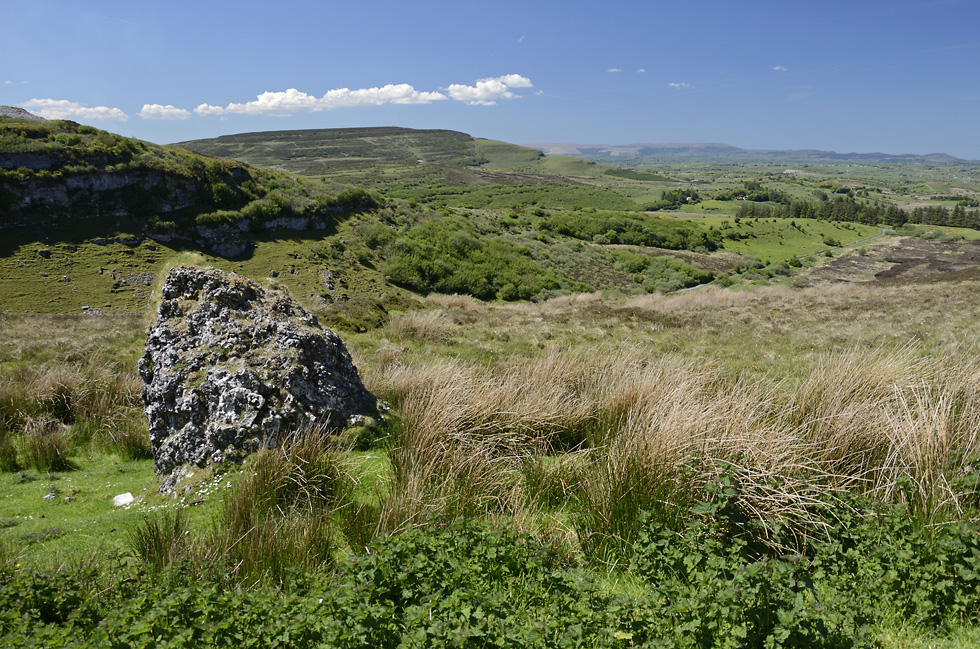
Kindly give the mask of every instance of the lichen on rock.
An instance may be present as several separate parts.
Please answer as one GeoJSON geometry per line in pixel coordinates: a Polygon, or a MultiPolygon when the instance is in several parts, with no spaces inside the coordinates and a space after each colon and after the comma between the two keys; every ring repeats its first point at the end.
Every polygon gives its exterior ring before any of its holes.
{"type": "Polygon", "coordinates": [[[280,443],[306,425],[342,429],[377,416],[378,400],[365,389],[342,340],[334,332],[321,328],[315,316],[278,291],[265,289],[247,278],[209,268],[176,267],[170,270],[163,286],[156,322],[150,327],[139,371],[144,383],[143,396],[156,472],[164,479],[161,491],[172,492],[186,465],[204,467],[216,463],[240,461],[262,446],[280,443]]]}

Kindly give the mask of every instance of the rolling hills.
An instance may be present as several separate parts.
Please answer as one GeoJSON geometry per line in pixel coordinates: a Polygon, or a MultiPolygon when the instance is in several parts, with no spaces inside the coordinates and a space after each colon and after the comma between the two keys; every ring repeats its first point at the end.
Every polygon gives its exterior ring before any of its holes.
{"type": "MultiPolygon", "coordinates": [[[[889,194],[869,195],[869,188],[802,174],[718,173],[700,183],[688,168],[631,170],[443,130],[416,130],[393,127],[252,133],[184,143],[187,147],[154,145],[67,121],[38,121],[16,112],[0,118],[0,296],[7,311],[141,313],[152,300],[154,280],[167,265],[191,260],[281,284],[334,327],[365,330],[385,324],[391,313],[432,292],[466,294],[484,300],[542,300],[578,292],[607,291],[622,295],[674,291],[701,285],[810,284],[808,267],[851,246],[868,245],[884,235],[874,222],[845,222],[887,212],[874,206],[889,194]],[[798,210],[824,193],[827,219],[808,219],[798,210]],[[733,197],[752,186],[752,201],[739,203],[733,197]]],[[[905,233],[950,238],[937,231],[910,229],[905,233]]],[[[886,267],[857,264],[879,273],[886,267]]]]}
{"type": "Polygon", "coordinates": [[[663,162],[680,161],[684,160],[746,162],[774,161],[799,162],[879,162],[885,163],[908,162],[946,163],[964,161],[944,153],[935,153],[926,155],[870,153],[840,153],[813,149],[801,150],[747,149],[720,143],[674,143],[613,145],[599,144],[539,143],[525,145],[540,150],[549,155],[561,155],[578,156],[601,161],[620,159],[642,160],[653,159],[663,162]]]}

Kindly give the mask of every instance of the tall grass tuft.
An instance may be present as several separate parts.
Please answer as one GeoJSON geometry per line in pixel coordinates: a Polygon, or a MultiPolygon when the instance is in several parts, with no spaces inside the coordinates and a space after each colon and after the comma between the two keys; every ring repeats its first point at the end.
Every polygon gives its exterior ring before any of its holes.
{"type": "Polygon", "coordinates": [[[524,463],[529,456],[546,451],[552,438],[578,415],[577,405],[568,399],[572,394],[555,384],[539,385],[537,379],[545,376],[518,366],[499,375],[486,369],[455,361],[428,365],[391,364],[374,375],[370,386],[391,403],[398,415],[389,455],[393,471],[390,494],[382,508],[382,527],[389,532],[408,524],[418,524],[438,514],[450,518],[460,515],[512,515],[530,504],[521,486],[524,463]]]}
{"type": "Polygon", "coordinates": [[[421,342],[448,343],[451,337],[453,326],[453,322],[442,309],[431,309],[433,310],[413,311],[393,316],[386,326],[386,331],[393,337],[397,339],[409,339],[421,342]]]}
{"type": "Polygon", "coordinates": [[[15,472],[21,469],[16,448],[12,441],[11,436],[7,431],[0,427],[0,472],[15,472]]]}
{"type": "Polygon", "coordinates": [[[709,362],[670,356],[651,358],[631,348],[569,351],[554,347],[534,359],[489,368],[456,361],[408,364],[395,358],[374,370],[368,387],[390,402],[399,418],[389,453],[394,475],[379,511],[381,531],[391,531],[441,515],[450,518],[463,514],[527,520],[558,510],[572,521],[585,549],[604,555],[630,545],[644,512],[677,529],[722,467],[737,478],[739,508],[766,530],[776,520],[795,526],[802,535],[821,533],[824,518],[814,513],[829,492],[856,491],[883,501],[903,501],[930,523],[980,508],[980,486],[966,494],[957,484],[972,474],[979,486],[980,368],[921,360],[913,347],[895,351],[851,350],[821,355],[796,383],[723,372],[709,362]]]}
{"type": "Polygon", "coordinates": [[[39,472],[76,470],[77,466],[69,457],[71,450],[71,443],[62,423],[56,420],[50,419],[32,418],[27,423],[25,430],[23,446],[23,454],[26,464],[33,467],[39,472]]]}
{"type": "Polygon", "coordinates": [[[259,451],[250,461],[242,478],[226,498],[221,516],[210,534],[210,545],[235,578],[283,583],[289,570],[296,569],[315,572],[332,565],[332,554],[338,544],[332,515],[352,502],[353,484],[346,455],[337,445],[341,443],[323,430],[312,428],[303,431],[284,445],[259,451]]]}
{"type": "Polygon", "coordinates": [[[106,439],[103,443],[124,458],[130,460],[140,460],[151,459],[153,456],[145,419],[140,411],[133,409],[126,411],[121,410],[105,424],[102,433],[106,439]]]}
{"type": "Polygon", "coordinates": [[[144,515],[143,520],[130,529],[127,538],[128,545],[135,555],[156,573],[178,561],[191,555],[192,547],[189,536],[189,519],[182,508],[171,511],[166,510],[144,515]]]}

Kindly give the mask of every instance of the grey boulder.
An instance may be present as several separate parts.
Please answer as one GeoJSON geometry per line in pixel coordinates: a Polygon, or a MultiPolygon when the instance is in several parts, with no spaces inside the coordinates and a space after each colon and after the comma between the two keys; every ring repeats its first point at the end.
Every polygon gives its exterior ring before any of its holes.
{"type": "Polygon", "coordinates": [[[377,415],[378,400],[365,389],[343,342],[334,332],[321,328],[315,316],[278,291],[265,289],[247,278],[209,268],[176,267],[170,270],[163,285],[156,321],[149,330],[144,354],[138,365],[144,385],[143,396],[156,472],[164,478],[161,491],[171,492],[190,466],[205,467],[213,463],[237,462],[264,445],[278,444],[306,425],[340,429],[367,421],[377,415]]]}

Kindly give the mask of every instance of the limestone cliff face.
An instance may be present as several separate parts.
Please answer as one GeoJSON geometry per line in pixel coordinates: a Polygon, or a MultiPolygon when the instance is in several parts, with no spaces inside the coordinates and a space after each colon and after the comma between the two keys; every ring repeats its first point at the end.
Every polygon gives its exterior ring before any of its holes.
{"type": "Polygon", "coordinates": [[[36,225],[40,214],[42,221],[54,222],[60,219],[108,216],[130,216],[137,210],[144,213],[150,211],[162,214],[193,207],[198,200],[199,190],[194,180],[151,170],[120,172],[97,171],[68,176],[54,180],[47,178],[32,178],[6,183],[7,201],[7,218],[4,225],[36,225]]]}
{"type": "MultiPolygon", "coordinates": [[[[150,215],[163,219],[174,213],[202,211],[208,192],[202,178],[132,165],[122,171],[94,168],[88,171],[62,170],[63,162],[54,157],[37,154],[4,153],[0,150],[0,169],[19,170],[12,174],[0,175],[0,227],[55,228],[69,221],[75,222],[110,217],[144,221],[143,235],[161,241],[182,240],[224,257],[236,257],[248,252],[249,242],[243,235],[255,227],[247,218],[233,224],[203,225],[198,224],[172,229],[153,229],[149,223],[150,215]]],[[[323,219],[291,217],[275,219],[260,225],[257,229],[314,229],[325,227],[323,219]]],[[[251,180],[246,168],[230,167],[228,183],[239,184],[251,180]]]]}
{"type": "Polygon", "coordinates": [[[74,233],[91,231],[91,237],[113,236],[119,230],[163,241],[177,240],[225,257],[242,256],[251,246],[249,233],[257,230],[329,228],[345,215],[374,208],[377,201],[363,190],[337,191],[325,183],[250,167],[239,162],[208,157],[177,147],[163,147],[106,132],[66,120],[37,120],[21,109],[0,106],[0,235],[5,228],[23,228],[42,238],[59,234],[70,224],[74,233]]]}
{"type": "Polygon", "coordinates": [[[377,399],[365,389],[340,337],[320,327],[315,317],[283,294],[266,290],[246,278],[214,270],[180,267],[170,270],[164,285],[156,323],[150,328],[139,368],[144,384],[143,395],[157,474],[164,478],[163,491],[172,491],[186,465],[204,467],[213,463],[236,462],[263,445],[280,443],[305,425],[345,428],[377,413],[377,399]]]}

